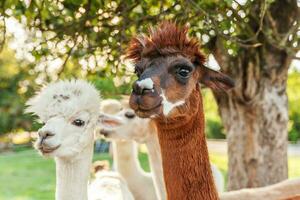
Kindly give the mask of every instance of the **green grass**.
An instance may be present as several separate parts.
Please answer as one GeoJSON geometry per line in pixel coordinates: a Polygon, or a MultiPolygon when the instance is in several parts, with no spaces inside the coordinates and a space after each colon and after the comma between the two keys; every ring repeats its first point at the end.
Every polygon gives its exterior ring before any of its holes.
{"type": "MultiPolygon", "coordinates": [[[[47,159],[43,158],[39,155],[33,150],[27,150],[14,153],[10,153],[0,154],[0,200],[54,200],[55,182],[55,162],[51,159],[47,159]]],[[[142,153],[139,156],[141,164],[145,171],[149,171],[148,159],[146,154],[142,153]]],[[[110,156],[107,154],[96,154],[93,160],[104,160],[102,159],[110,160],[110,164],[112,162],[110,156]]]]}
{"type": "MultiPolygon", "coordinates": [[[[54,200],[55,178],[55,165],[53,160],[49,159],[45,159],[40,156],[33,150],[19,151],[21,152],[0,154],[0,200],[54,200]]],[[[227,157],[220,154],[211,154],[210,158],[214,164],[216,164],[225,176],[226,178],[227,170],[227,157]]],[[[300,177],[300,157],[289,157],[289,177],[300,177]]],[[[140,153],[139,157],[142,167],[147,171],[149,171],[148,159],[146,153],[140,153]]],[[[110,156],[107,154],[96,154],[94,160],[104,159],[111,160],[110,156]]]]}

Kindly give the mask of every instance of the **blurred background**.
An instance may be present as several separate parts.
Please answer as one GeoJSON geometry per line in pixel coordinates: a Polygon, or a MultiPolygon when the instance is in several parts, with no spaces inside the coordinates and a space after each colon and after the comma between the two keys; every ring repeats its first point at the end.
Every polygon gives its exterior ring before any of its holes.
{"type": "MultiPolygon", "coordinates": [[[[31,148],[35,131],[42,125],[29,114],[24,114],[25,102],[46,83],[60,79],[82,78],[93,82],[102,94],[103,98],[111,98],[120,99],[131,92],[131,83],[135,80],[134,67],[124,56],[130,38],[138,33],[146,32],[149,27],[163,20],[171,20],[181,24],[187,24],[191,27],[189,34],[196,37],[201,41],[203,50],[208,56],[207,66],[227,73],[237,81],[233,94],[214,94],[208,89],[203,90],[206,119],[206,132],[209,142],[210,159],[220,168],[226,178],[228,190],[268,185],[289,178],[300,177],[300,52],[300,2],[296,0],[195,0],[179,1],[169,0],[155,1],[151,0],[143,1],[127,0],[123,1],[89,0],[1,0],[0,5],[0,165],[0,199],[54,199],[55,177],[54,162],[41,157],[31,148]]],[[[146,151],[141,147],[140,158],[141,164],[145,170],[149,170],[146,151]]],[[[111,158],[108,152],[95,153],[95,160],[111,158]]]]}

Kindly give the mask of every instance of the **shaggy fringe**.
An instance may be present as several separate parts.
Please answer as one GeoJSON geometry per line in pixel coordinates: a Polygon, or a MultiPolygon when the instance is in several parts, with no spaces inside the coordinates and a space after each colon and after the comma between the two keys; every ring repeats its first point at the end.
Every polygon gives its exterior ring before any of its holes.
{"type": "Polygon", "coordinates": [[[126,58],[130,59],[135,63],[139,62],[142,57],[149,57],[151,58],[161,56],[165,56],[175,54],[181,54],[186,57],[190,58],[192,62],[196,62],[198,64],[203,64],[205,61],[205,57],[200,50],[200,45],[196,37],[189,38],[187,32],[188,34],[188,27],[189,26],[185,25],[181,27],[174,23],[169,21],[165,21],[160,23],[157,28],[149,28],[148,35],[140,35],[136,37],[132,38],[128,48],[126,58]]]}
{"type": "Polygon", "coordinates": [[[86,110],[92,113],[96,113],[99,109],[100,102],[101,98],[98,90],[90,83],[83,80],[74,80],[61,80],[57,82],[51,83],[45,86],[30,99],[26,103],[27,108],[26,108],[25,112],[34,114],[38,116],[42,121],[46,121],[50,116],[60,115],[69,117],[73,114],[82,110],[86,110]]]}

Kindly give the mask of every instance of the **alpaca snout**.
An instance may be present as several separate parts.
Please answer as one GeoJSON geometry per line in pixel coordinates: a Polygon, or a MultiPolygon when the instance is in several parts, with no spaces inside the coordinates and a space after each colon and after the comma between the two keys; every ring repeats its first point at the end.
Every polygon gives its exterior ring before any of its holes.
{"type": "Polygon", "coordinates": [[[42,144],[44,140],[51,137],[55,135],[54,133],[46,130],[39,130],[38,132],[38,136],[39,136],[41,140],[41,144],[42,144]]]}
{"type": "Polygon", "coordinates": [[[146,79],[138,80],[133,84],[133,92],[137,94],[138,95],[143,95],[154,92],[154,83],[151,78],[144,78],[146,79]]]}
{"type": "Polygon", "coordinates": [[[38,132],[38,139],[35,143],[35,148],[40,151],[43,155],[52,153],[53,152],[58,149],[61,145],[62,144],[54,144],[53,141],[49,140],[51,138],[55,136],[56,135],[52,132],[40,129],[38,132]]]}
{"type": "Polygon", "coordinates": [[[111,132],[105,129],[102,129],[98,132],[105,137],[108,137],[110,133],[111,132]]]}

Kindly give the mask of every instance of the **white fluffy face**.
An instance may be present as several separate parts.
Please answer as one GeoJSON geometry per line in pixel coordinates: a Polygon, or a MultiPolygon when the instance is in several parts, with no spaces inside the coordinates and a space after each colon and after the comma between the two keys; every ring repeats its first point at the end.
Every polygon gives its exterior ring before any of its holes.
{"type": "Polygon", "coordinates": [[[144,143],[147,139],[148,138],[150,133],[149,130],[149,119],[144,119],[137,117],[132,109],[124,109],[118,113],[114,115],[105,114],[101,114],[100,121],[100,128],[101,126],[100,134],[104,135],[106,138],[111,139],[117,139],[134,140],[139,143],[144,143]]]}
{"type": "Polygon", "coordinates": [[[38,131],[38,138],[35,143],[35,147],[45,156],[58,157],[66,157],[64,158],[72,157],[79,153],[92,141],[94,136],[93,132],[94,124],[95,122],[91,121],[91,116],[87,111],[83,111],[67,118],[62,116],[55,116],[46,121],[44,126],[38,131]]]}
{"type": "Polygon", "coordinates": [[[93,134],[99,114],[100,98],[99,93],[90,83],[80,80],[73,80],[71,81],[58,81],[60,82],[50,84],[44,88],[35,96],[27,102],[28,107],[26,112],[31,112],[38,116],[40,120],[46,124],[38,131],[38,138],[34,146],[45,156],[72,157],[79,153],[89,144],[93,142],[93,134]]]}

